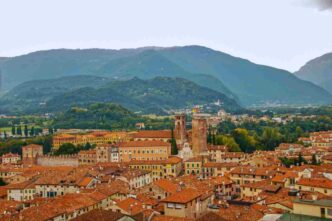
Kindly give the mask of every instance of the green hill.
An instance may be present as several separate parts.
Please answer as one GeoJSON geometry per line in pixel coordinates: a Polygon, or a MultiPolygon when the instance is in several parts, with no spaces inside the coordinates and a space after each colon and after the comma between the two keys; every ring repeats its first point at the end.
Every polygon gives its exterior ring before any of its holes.
{"type": "Polygon", "coordinates": [[[56,115],[54,118],[53,126],[57,128],[78,128],[85,129],[89,128],[108,129],[120,129],[127,128],[125,129],[135,128],[135,123],[140,122],[144,122],[145,119],[136,115],[135,114],[119,105],[108,103],[96,103],[90,105],[85,108],[80,108],[74,107],[62,113],[56,115]]]}
{"type": "Polygon", "coordinates": [[[147,113],[163,112],[168,110],[189,107],[194,105],[209,104],[218,100],[222,101],[222,107],[230,111],[242,108],[232,99],[221,93],[198,85],[190,81],[180,78],[158,77],[146,80],[143,80],[136,77],[128,80],[111,80],[104,78],[88,76],[76,76],[74,77],[64,77],[59,79],[31,81],[17,86],[0,99],[0,111],[14,113],[39,113],[64,111],[73,106],[84,107],[97,102],[114,103],[119,104],[133,111],[141,111],[147,113]]]}

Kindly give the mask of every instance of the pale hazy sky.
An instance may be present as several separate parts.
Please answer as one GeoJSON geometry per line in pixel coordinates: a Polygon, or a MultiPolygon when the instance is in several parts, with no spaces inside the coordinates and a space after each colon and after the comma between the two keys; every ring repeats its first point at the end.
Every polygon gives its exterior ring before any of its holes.
{"type": "Polygon", "coordinates": [[[307,61],[328,52],[332,52],[332,19],[331,0],[115,0],[0,0],[0,56],[14,56],[42,49],[61,48],[112,48],[116,49],[145,46],[167,46],[199,44],[259,63],[274,66],[292,71],[296,70],[307,61]],[[317,2],[328,3],[318,5],[317,2]]]}

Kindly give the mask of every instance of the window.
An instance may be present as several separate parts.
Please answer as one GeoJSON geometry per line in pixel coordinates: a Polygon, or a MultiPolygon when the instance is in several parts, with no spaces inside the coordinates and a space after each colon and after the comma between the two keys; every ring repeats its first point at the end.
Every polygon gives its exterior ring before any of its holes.
{"type": "Polygon", "coordinates": [[[332,216],[332,209],[327,208],[329,209],[327,209],[327,214],[330,216],[332,216]]]}
{"type": "Polygon", "coordinates": [[[177,209],[181,209],[182,207],[182,205],[180,204],[176,204],[175,207],[177,209]]]}
{"type": "Polygon", "coordinates": [[[174,204],[172,203],[167,203],[167,208],[174,208],[174,204]]]}

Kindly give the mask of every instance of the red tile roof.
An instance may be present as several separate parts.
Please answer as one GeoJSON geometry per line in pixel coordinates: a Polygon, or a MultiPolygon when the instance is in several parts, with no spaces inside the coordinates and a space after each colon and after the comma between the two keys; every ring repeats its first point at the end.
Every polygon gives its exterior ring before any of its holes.
{"type": "Polygon", "coordinates": [[[198,191],[194,189],[190,188],[186,188],[167,197],[163,200],[161,201],[166,202],[177,203],[184,204],[189,202],[201,196],[202,194],[198,191]]]}
{"type": "Polygon", "coordinates": [[[134,138],[163,138],[170,139],[171,137],[171,131],[169,130],[146,130],[144,131],[140,131],[134,134],[133,135],[134,138]]]}
{"type": "Polygon", "coordinates": [[[153,147],[166,146],[170,146],[171,144],[167,142],[159,141],[151,141],[145,140],[147,141],[132,141],[120,143],[119,145],[120,149],[122,147],[153,147]]]}

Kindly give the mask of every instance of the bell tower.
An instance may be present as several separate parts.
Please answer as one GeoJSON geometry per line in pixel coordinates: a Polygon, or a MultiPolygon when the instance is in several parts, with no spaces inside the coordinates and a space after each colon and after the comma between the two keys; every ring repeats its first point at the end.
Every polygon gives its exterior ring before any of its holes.
{"type": "Polygon", "coordinates": [[[176,142],[182,146],[186,141],[187,132],[186,131],[186,115],[183,113],[179,113],[181,114],[176,114],[175,119],[175,128],[174,133],[175,139],[178,141],[176,142]]]}
{"type": "Polygon", "coordinates": [[[192,120],[192,146],[193,154],[194,156],[198,156],[204,154],[207,150],[207,115],[203,114],[194,114],[192,120]]]}

